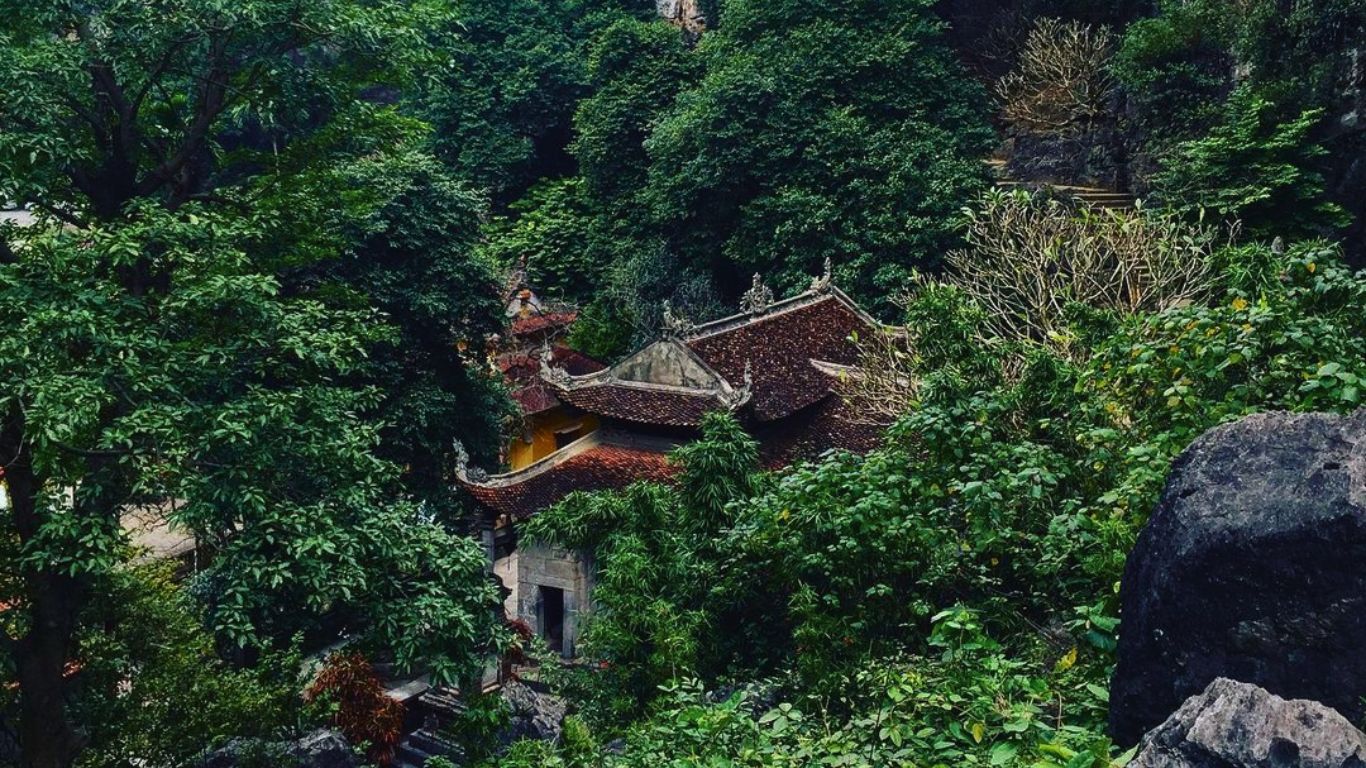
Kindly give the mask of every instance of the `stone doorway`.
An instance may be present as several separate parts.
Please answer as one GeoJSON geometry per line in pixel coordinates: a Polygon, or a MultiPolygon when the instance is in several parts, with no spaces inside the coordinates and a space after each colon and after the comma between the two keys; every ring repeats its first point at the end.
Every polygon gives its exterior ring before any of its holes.
{"type": "Polygon", "coordinates": [[[564,634],[565,622],[565,594],[563,589],[553,587],[541,586],[540,590],[541,598],[541,621],[539,622],[542,636],[551,650],[563,656],[565,652],[564,634]]]}

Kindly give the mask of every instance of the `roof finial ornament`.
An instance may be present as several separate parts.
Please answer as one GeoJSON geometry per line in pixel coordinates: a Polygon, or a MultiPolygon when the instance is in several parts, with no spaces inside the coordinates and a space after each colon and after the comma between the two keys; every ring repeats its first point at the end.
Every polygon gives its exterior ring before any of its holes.
{"type": "Polygon", "coordinates": [[[694,325],[688,318],[674,312],[670,301],[666,299],[663,303],[662,323],[664,336],[668,338],[679,338],[685,335],[693,329],[694,325]]]}
{"type": "Polygon", "coordinates": [[[755,272],[751,288],[742,295],[740,306],[741,311],[753,315],[763,314],[774,301],[774,293],[763,282],[760,274],[755,272]]]}
{"type": "Polygon", "coordinates": [[[736,410],[751,398],[753,381],[751,361],[747,358],[743,375],[743,385],[738,389],[732,389],[723,393],[721,399],[731,411],[736,410]]]}
{"type": "Polygon", "coordinates": [[[543,379],[558,386],[565,387],[570,383],[570,375],[568,371],[553,364],[554,351],[548,341],[543,343],[540,358],[540,372],[543,379]]]}
{"type": "Polygon", "coordinates": [[[453,443],[453,449],[456,465],[456,475],[463,480],[476,483],[486,481],[488,476],[483,469],[469,466],[469,455],[462,442],[457,438],[453,443]]]}
{"type": "Polygon", "coordinates": [[[812,279],[809,290],[818,293],[823,293],[829,290],[832,284],[833,278],[833,266],[831,257],[827,256],[824,260],[823,274],[812,279]]]}

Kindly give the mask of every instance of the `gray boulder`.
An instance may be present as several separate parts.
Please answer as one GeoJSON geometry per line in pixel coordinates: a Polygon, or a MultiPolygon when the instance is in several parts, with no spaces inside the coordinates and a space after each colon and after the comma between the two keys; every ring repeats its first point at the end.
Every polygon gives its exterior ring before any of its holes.
{"type": "Polygon", "coordinates": [[[206,755],[200,763],[200,768],[255,768],[259,766],[302,768],[357,768],[359,764],[358,756],[349,743],[341,734],[330,730],[318,730],[292,742],[270,742],[258,739],[233,739],[222,747],[206,755]]]}
{"type": "Polygon", "coordinates": [[[547,693],[543,693],[522,682],[514,680],[505,684],[501,690],[501,695],[510,709],[510,721],[499,739],[506,745],[520,739],[528,739],[557,742],[561,735],[568,704],[562,699],[547,693]]]}
{"type": "Polygon", "coordinates": [[[1350,415],[1264,413],[1213,429],[1195,441],[1176,461],[1159,506],[1143,531],[1127,563],[1121,590],[1121,634],[1111,694],[1110,732],[1118,743],[1129,746],[1219,676],[1243,680],[1281,696],[1319,701],[1356,720],[1362,716],[1361,698],[1366,694],[1366,460],[1366,410],[1350,415]]]}
{"type": "Polygon", "coordinates": [[[1140,750],[1129,768],[1366,768],[1366,737],[1337,712],[1313,701],[1283,699],[1255,686],[1219,677],[1200,695],[1188,699],[1173,715],[1143,738],[1140,750]]]}

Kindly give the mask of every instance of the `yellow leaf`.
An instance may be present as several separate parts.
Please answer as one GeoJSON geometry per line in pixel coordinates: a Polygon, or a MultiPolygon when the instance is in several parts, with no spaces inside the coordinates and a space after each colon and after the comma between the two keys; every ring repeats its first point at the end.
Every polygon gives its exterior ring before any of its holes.
{"type": "Polygon", "coordinates": [[[1078,648],[1074,645],[1058,662],[1055,669],[1060,672],[1065,671],[1070,668],[1076,663],[1078,655],[1078,648]]]}
{"type": "Polygon", "coordinates": [[[976,743],[981,743],[985,735],[985,725],[979,721],[970,725],[970,731],[973,738],[976,743]]]}
{"type": "Polygon", "coordinates": [[[1306,264],[1306,268],[1312,275],[1316,270],[1316,263],[1312,262],[1306,264]]]}

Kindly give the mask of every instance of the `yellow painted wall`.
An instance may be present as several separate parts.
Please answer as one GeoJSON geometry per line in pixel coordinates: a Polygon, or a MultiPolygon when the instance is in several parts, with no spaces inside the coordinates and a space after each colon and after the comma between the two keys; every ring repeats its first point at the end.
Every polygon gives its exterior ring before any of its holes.
{"type": "Polygon", "coordinates": [[[528,428],[529,441],[519,436],[510,442],[507,450],[509,468],[513,471],[521,469],[547,456],[557,450],[556,433],[582,425],[584,435],[597,429],[599,425],[597,418],[591,415],[571,415],[561,408],[556,408],[530,417],[528,428]]]}

